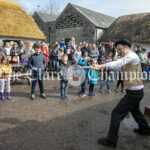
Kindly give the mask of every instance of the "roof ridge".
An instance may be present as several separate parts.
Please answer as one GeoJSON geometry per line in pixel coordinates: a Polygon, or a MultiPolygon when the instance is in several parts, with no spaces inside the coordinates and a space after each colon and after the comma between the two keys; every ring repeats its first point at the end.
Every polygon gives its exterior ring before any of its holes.
{"type": "Polygon", "coordinates": [[[150,12],[142,12],[144,13],[139,13],[131,14],[123,15],[119,17],[118,18],[130,16],[140,15],[144,15],[145,13],[145,15],[148,14],[146,15],[150,14],[150,12]]]}
{"type": "Polygon", "coordinates": [[[76,8],[77,7],[88,10],[89,11],[102,15],[110,17],[115,19],[115,17],[113,17],[109,15],[108,15],[95,11],[94,10],[83,7],[80,6],[72,3],[68,3],[71,5],[76,8]]]}
{"type": "Polygon", "coordinates": [[[58,15],[46,13],[38,11],[35,11],[35,13],[39,13],[51,16],[58,16],[58,15]]]}

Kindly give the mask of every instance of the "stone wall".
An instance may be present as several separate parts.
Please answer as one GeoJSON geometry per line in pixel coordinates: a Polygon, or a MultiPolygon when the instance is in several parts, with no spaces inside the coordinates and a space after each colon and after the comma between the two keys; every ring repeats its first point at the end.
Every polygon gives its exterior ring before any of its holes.
{"type": "Polygon", "coordinates": [[[33,18],[38,26],[45,36],[46,38],[46,42],[54,43],[56,39],[55,33],[56,35],[55,30],[55,22],[54,21],[52,22],[46,22],[46,23],[42,21],[40,17],[35,13],[34,12],[33,18]]]}
{"type": "Polygon", "coordinates": [[[95,41],[95,26],[87,19],[81,14],[73,8],[67,7],[64,11],[58,18],[56,22],[56,41],[60,41],[62,37],[66,38],[67,39],[71,39],[71,37],[75,37],[77,45],[80,42],[86,41],[90,43],[94,43],[95,41]]]}
{"type": "Polygon", "coordinates": [[[55,22],[47,22],[45,26],[45,31],[46,41],[51,43],[51,44],[55,42],[56,40],[56,35],[55,22]]]}
{"type": "Polygon", "coordinates": [[[45,24],[41,19],[35,12],[34,15],[31,17],[33,18],[35,22],[43,33],[45,34],[44,30],[45,32],[45,24]]]}

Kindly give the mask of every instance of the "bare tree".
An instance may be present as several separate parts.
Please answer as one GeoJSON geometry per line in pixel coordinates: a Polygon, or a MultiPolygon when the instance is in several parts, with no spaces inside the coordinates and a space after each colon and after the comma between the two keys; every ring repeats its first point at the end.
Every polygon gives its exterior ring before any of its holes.
{"type": "Polygon", "coordinates": [[[57,15],[61,12],[58,11],[60,10],[59,3],[58,2],[53,0],[49,0],[47,4],[46,3],[43,9],[43,11],[49,14],[53,15],[57,15]]]}

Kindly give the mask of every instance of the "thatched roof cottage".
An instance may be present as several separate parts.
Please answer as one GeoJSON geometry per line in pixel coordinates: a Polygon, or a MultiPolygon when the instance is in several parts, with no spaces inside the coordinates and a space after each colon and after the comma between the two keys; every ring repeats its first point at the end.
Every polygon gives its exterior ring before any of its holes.
{"type": "Polygon", "coordinates": [[[0,0],[0,36],[0,40],[26,40],[32,42],[34,42],[40,40],[45,40],[45,36],[44,35],[31,17],[15,2],[11,0],[0,0]]]}
{"type": "Polygon", "coordinates": [[[109,42],[110,40],[115,41],[119,40],[124,38],[129,40],[132,42],[132,46],[136,45],[140,45],[145,48],[147,48],[150,52],[150,13],[142,13],[138,14],[135,14],[122,16],[115,20],[112,24],[105,32],[99,40],[102,43],[109,42]]]}

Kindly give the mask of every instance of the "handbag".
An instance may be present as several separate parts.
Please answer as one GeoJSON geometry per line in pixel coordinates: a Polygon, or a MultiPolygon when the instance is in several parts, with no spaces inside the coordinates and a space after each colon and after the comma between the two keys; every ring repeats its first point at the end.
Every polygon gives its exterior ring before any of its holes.
{"type": "Polygon", "coordinates": [[[18,63],[18,59],[17,56],[13,56],[12,61],[14,63],[18,63]]]}

